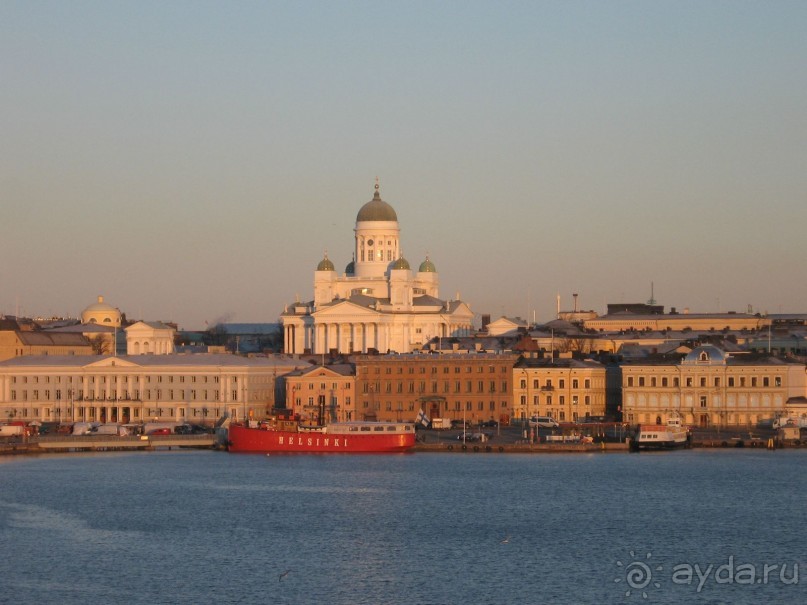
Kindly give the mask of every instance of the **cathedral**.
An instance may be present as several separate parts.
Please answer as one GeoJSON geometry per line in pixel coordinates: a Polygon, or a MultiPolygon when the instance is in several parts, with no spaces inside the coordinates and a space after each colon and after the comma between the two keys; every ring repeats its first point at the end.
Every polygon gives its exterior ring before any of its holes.
{"type": "Polygon", "coordinates": [[[357,215],[354,231],[353,259],[340,276],[326,253],[314,272],[314,300],[307,302],[296,302],[286,306],[281,316],[284,333],[284,349],[287,354],[361,353],[378,352],[408,353],[421,348],[432,339],[465,336],[472,334],[473,313],[467,304],[459,300],[443,300],[439,298],[439,279],[435,264],[427,257],[414,272],[401,252],[400,229],[396,212],[391,205],[382,200],[377,182],[373,199],[362,206],[357,215]]]}

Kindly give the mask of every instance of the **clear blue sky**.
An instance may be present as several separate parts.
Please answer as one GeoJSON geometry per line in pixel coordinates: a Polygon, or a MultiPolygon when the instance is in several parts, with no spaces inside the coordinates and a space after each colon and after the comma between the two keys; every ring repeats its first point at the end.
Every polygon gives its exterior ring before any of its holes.
{"type": "Polygon", "coordinates": [[[604,312],[606,302],[645,302],[653,282],[658,303],[698,311],[807,312],[807,2],[650,2],[153,2],[1,0],[0,16],[0,313],[76,315],[100,294],[132,318],[175,321],[186,329],[204,328],[204,321],[276,321],[286,302],[313,297],[313,272],[325,249],[340,271],[351,259],[354,217],[380,177],[382,195],[399,213],[404,254],[415,268],[428,253],[439,270],[443,298],[460,295],[476,313],[553,319],[557,293],[567,309],[578,291],[582,308],[604,312]]]}

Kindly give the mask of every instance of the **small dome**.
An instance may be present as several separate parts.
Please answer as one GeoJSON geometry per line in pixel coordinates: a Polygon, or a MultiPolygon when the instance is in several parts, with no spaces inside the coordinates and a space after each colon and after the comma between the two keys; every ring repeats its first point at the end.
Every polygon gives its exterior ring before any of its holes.
{"type": "Polygon", "coordinates": [[[104,302],[103,296],[98,296],[97,302],[86,307],[81,314],[81,319],[83,324],[91,324],[89,323],[111,326],[121,326],[121,312],[116,308],[109,304],[104,302]]]}
{"type": "Polygon", "coordinates": [[[317,271],[335,271],[335,268],[333,262],[329,260],[326,254],[323,260],[319,262],[317,267],[317,271]]]}
{"type": "Polygon", "coordinates": [[[365,204],[359,211],[355,222],[373,221],[371,222],[392,221],[397,222],[397,215],[394,209],[386,202],[380,198],[379,185],[375,184],[375,191],[373,199],[365,204]]]}
{"type": "Polygon", "coordinates": [[[349,275],[353,275],[355,272],[355,263],[356,262],[352,261],[346,266],[345,271],[345,273],[349,275]]]}
{"type": "Polygon", "coordinates": [[[436,273],[437,271],[435,266],[433,262],[432,262],[427,255],[426,260],[421,263],[419,268],[419,272],[425,272],[436,273]]]}
{"type": "Polygon", "coordinates": [[[695,348],[684,358],[683,363],[687,365],[724,365],[728,357],[727,353],[713,345],[703,345],[695,348]]]}
{"type": "Polygon", "coordinates": [[[401,257],[396,261],[395,261],[391,267],[392,270],[410,270],[410,266],[408,262],[405,258],[401,257]]]}

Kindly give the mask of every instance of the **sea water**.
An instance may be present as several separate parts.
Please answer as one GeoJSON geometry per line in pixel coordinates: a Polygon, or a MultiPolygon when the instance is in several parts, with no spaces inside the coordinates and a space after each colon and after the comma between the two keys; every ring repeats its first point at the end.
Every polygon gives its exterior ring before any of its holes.
{"type": "Polygon", "coordinates": [[[237,455],[208,451],[55,455],[0,458],[0,603],[28,604],[149,603],[521,604],[526,603],[807,603],[806,521],[807,451],[730,450],[627,454],[558,454],[524,455],[481,453],[381,455],[237,455]]]}

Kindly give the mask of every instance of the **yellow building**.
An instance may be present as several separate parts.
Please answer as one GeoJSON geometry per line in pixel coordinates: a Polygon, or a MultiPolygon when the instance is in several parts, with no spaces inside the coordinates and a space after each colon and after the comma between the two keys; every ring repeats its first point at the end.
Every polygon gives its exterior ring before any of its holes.
{"type": "Polygon", "coordinates": [[[625,421],[632,423],[664,422],[672,416],[679,415],[684,423],[703,427],[736,425],[751,426],[784,413],[788,399],[805,395],[805,365],[770,357],[759,358],[745,355],[729,355],[715,346],[707,345],[695,348],[680,362],[663,361],[659,362],[646,361],[627,363],[622,366],[622,407],[625,421]]]}
{"type": "Polygon", "coordinates": [[[18,330],[13,322],[5,321],[7,329],[0,329],[0,361],[16,357],[32,355],[90,355],[94,352],[91,342],[83,335],[79,333],[65,333],[36,330],[18,330]]]}
{"type": "Polygon", "coordinates": [[[524,421],[533,416],[550,416],[559,422],[572,422],[589,417],[603,417],[606,412],[606,371],[603,365],[595,361],[566,358],[554,359],[525,356],[513,367],[514,399],[513,410],[517,419],[524,421]]]}
{"type": "Polygon", "coordinates": [[[772,325],[769,318],[753,314],[739,313],[671,313],[667,314],[657,313],[615,313],[584,320],[583,325],[585,329],[601,332],[617,332],[622,330],[655,331],[682,331],[687,330],[696,331],[757,331],[772,325]]]}
{"type": "Polygon", "coordinates": [[[315,424],[356,420],[354,403],[355,379],[354,367],[350,364],[334,364],[330,365],[319,365],[292,372],[285,377],[286,395],[286,408],[292,410],[304,422],[315,424]]]}

